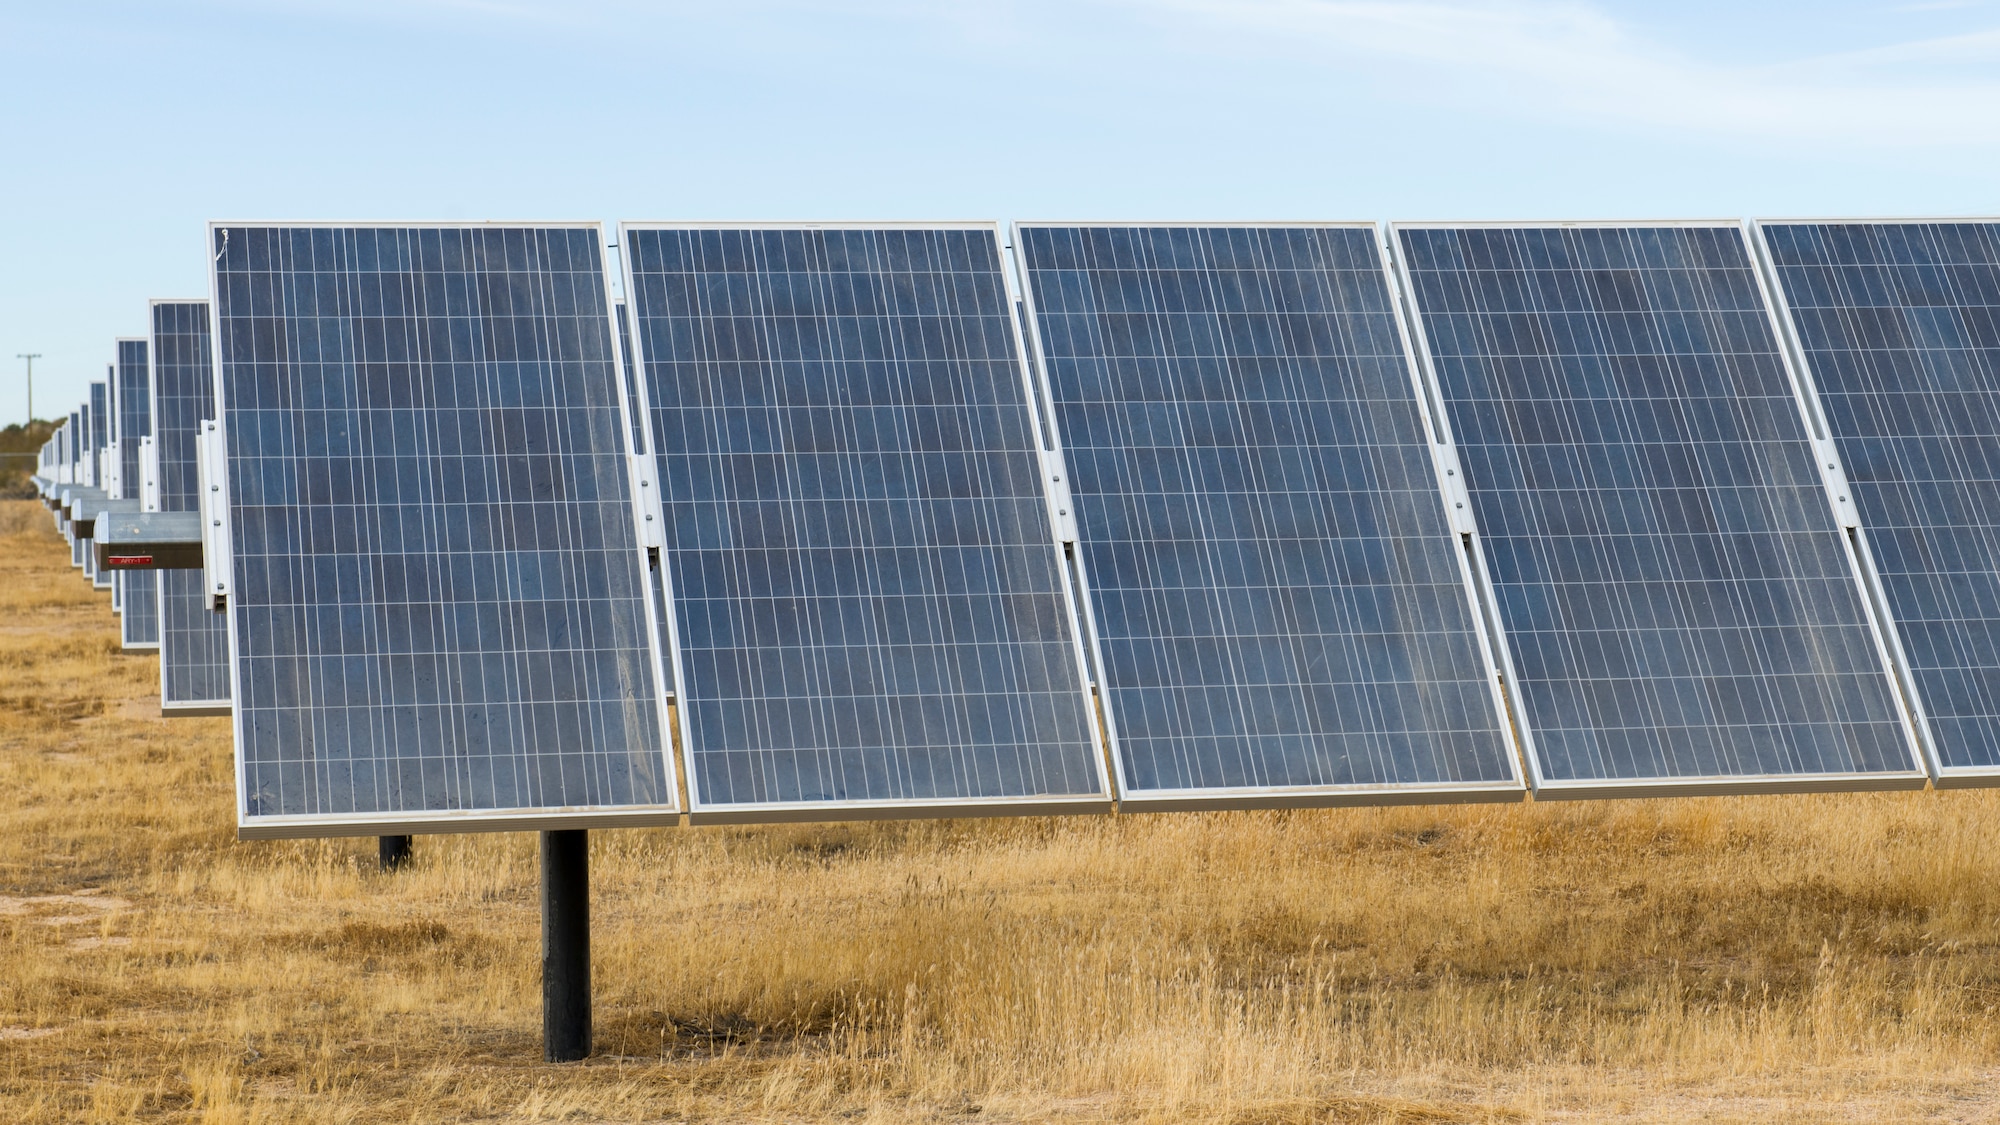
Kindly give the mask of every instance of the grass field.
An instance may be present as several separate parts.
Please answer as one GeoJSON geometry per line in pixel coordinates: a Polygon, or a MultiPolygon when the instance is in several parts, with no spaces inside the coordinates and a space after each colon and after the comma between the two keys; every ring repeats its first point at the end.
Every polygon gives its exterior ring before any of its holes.
{"type": "Polygon", "coordinates": [[[1244,1125],[1350,1122],[2000,1120],[2000,798],[1975,792],[729,829],[620,830],[592,834],[598,1055],[585,1064],[541,1065],[535,838],[525,834],[419,838],[412,869],[376,872],[372,840],[245,843],[234,840],[228,720],[158,718],[156,659],[119,654],[108,597],[86,588],[39,506],[9,501],[0,517],[0,1121],[334,1122],[735,1120],[756,1121],[1200,1121],[1244,1125]]]}

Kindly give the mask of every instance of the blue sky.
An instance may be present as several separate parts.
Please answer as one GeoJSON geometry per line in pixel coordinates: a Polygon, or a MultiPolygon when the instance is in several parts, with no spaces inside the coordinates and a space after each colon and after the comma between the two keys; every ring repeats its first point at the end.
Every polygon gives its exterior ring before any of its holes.
{"type": "Polygon", "coordinates": [[[995,0],[991,3],[455,0],[127,3],[0,1],[0,423],[24,416],[20,352],[37,350],[37,413],[66,409],[110,358],[114,336],[143,332],[146,299],[205,294],[202,229],[210,218],[388,219],[953,218],[1385,219],[2000,213],[2000,3],[1506,0],[995,0]]]}

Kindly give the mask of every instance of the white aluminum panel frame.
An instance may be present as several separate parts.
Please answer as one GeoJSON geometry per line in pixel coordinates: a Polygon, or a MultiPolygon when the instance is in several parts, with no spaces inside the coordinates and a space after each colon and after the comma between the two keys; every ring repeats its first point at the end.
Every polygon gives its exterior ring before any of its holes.
{"type": "MultiPolygon", "coordinates": [[[[1760,271],[1779,315],[1787,354],[1793,364],[1801,393],[1811,404],[1811,423],[1823,453],[1821,464],[1838,485],[1844,486],[1847,478],[1834,439],[1825,422],[1825,411],[1817,382],[1799,336],[1790,300],[1770,254],[1764,231],[1767,226],[1890,225],[1972,225],[2000,227],[2000,216],[1952,216],[1948,217],[1856,217],[1751,219],[1749,225],[1760,271]]],[[[1923,697],[1902,644],[1900,627],[1886,629],[1901,697],[1919,733],[1927,769],[1936,789],[2000,787],[2000,766],[1946,767],[1942,762],[1923,697]]],[[[1870,543],[1867,526],[1850,502],[1847,513],[1878,615],[1894,627],[1895,621],[1870,543]]]]}
{"type": "MultiPolygon", "coordinates": [[[[1703,795],[1915,790],[1925,788],[1930,779],[1924,751],[1907,709],[1898,709],[1911,769],[1893,772],[1762,775],[1708,775],[1667,778],[1548,780],[1533,752],[1526,756],[1537,800],[1663,797],[1703,795]]],[[[1732,229],[1743,242],[1746,261],[1758,283],[1767,318],[1801,419],[1802,437],[1817,450],[1814,425],[1765,282],[1747,223],[1741,219],[1666,219],[1648,220],[1398,221],[1387,224],[1388,242],[1396,248],[1396,269],[1406,295],[1426,380],[1437,407],[1438,421],[1449,441],[1449,414],[1423,325],[1421,308],[1396,234],[1404,229],[1732,229]]],[[[1853,546],[1847,540],[1850,571],[1878,656],[1878,666],[1897,702],[1905,702],[1885,640],[1885,632],[1853,546]]],[[[1513,668],[1511,644],[1502,644],[1508,687],[1522,744],[1532,751],[1533,731],[1513,668]]],[[[1490,593],[1493,583],[1482,551],[1477,555],[1482,584],[1490,593]]],[[[1842,526],[1832,491],[1825,496],[1838,528],[1842,526]]],[[[1494,628],[1505,639],[1505,624],[1498,618],[1496,598],[1494,628]]]]}
{"type": "MultiPolygon", "coordinates": [[[[696,758],[686,739],[686,706],[676,706],[677,742],[683,757],[691,824],[739,824],[1083,814],[1110,812],[1117,797],[1100,751],[1092,754],[1100,792],[1084,796],[975,798],[942,800],[877,800],[706,805],[700,802],[696,758]]],[[[1012,279],[1007,276],[1008,253],[1000,222],[988,220],[890,221],[623,221],[618,224],[622,279],[627,305],[636,300],[628,231],[745,230],[973,230],[991,233],[1006,294],[1023,397],[1031,422],[1039,422],[1034,383],[1012,279]]],[[[1078,598],[1063,557],[1057,498],[1043,474],[1051,525],[1050,548],[1055,551],[1073,635],[1072,645],[1079,676],[1078,686],[1095,747],[1102,747],[1104,738],[1092,689],[1078,598]]],[[[665,620],[673,653],[675,701],[686,700],[677,616],[674,612],[671,571],[664,557],[659,575],[666,598],[665,620]]],[[[650,412],[649,384],[638,311],[632,305],[631,344],[640,410],[650,412]]],[[[651,449],[653,438],[649,417],[645,440],[651,449]]]]}
{"type": "MultiPolygon", "coordinates": [[[[664,826],[682,825],[686,814],[679,796],[682,782],[668,718],[672,698],[657,635],[649,620],[645,632],[656,686],[655,714],[661,739],[660,761],[668,803],[639,806],[522,807],[485,810],[430,810],[388,813],[245,817],[242,712],[231,706],[238,839],[259,839],[664,826]]],[[[218,232],[236,229],[417,230],[589,230],[599,246],[610,356],[616,375],[624,376],[602,221],[337,221],[215,220],[207,225],[210,339],[216,418],[204,425],[213,428],[223,518],[215,525],[204,508],[204,531],[220,526],[224,538],[218,549],[205,542],[203,556],[224,559],[225,575],[234,569],[227,536],[227,394],[222,369],[218,232]]],[[[241,660],[237,643],[236,598],[226,597],[231,699],[241,698],[241,660]]],[[[656,612],[652,583],[643,580],[649,562],[641,529],[635,525],[635,545],[647,615],[656,612]]],[[[616,396],[620,417],[629,434],[630,422],[621,385],[616,396]]],[[[639,489],[629,476],[626,484],[636,498],[639,489]]],[[[204,499],[210,494],[210,481],[201,481],[204,499]]]]}
{"type": "MultiPolygon", "coordinates": [[[[1508,713],[1494,654],[1505,650],[1494,643],[1473,572],[1463,551],[1455,549],[1501,736],[1506,745],[1512,778],[1499,782],[1387,785],[1251,786],[1206,789],[1142,790],[1132,787],[1124,771],[1114,702],[1108,689],[1101,686],[1104,666],[1100,633],[1090,596],[1087,566],[1080,550],[1070,556],[1091,647],[1092,690],[1104,712],[1106,754],[1117,779],[1120,811],[1169,811],[1488,803],[1516,803],[1526,798],[1521,749],[1508,713]]],[[[1368,221],[1089,221],[1017,220],[1012,224],[1011,257],[1023,299],[1037,380],[1036,394],[1045,422],[1052,476],[1067,476],[1066,459],[1038,323],[1032,280],[1021,251],[1019,232],[1031,228],[1204,229],[1365,229],[1375,245],[1386,295],[1391,301],[1415,405],[1433,445],[1433,470],[1443,511],[1455,532],[1460,526],[1452,507],[1456,495],[1445,473],[1447,444],[1433,420],[1427,391],[1416,368],[1411,338],[1376,222],[1368,221]]]]}

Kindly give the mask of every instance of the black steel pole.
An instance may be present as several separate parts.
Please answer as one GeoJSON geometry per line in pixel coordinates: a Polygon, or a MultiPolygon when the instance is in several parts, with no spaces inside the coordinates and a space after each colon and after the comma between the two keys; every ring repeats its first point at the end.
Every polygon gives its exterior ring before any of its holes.
{"type": "Polygon", "coordinates": [[[591,1053],[591,996],[589,934],[588,837],[585,829],[541,832],[543,970],[545,1059],[550,1062],[576,1061],[591,1053]]]}
{"type": "Polygon", "coordinates": [[[378,845],[379,864],[383,871],[392,871],[398,869],[412,857],[413,838],[409,835],[379,836],[378,845]]]}

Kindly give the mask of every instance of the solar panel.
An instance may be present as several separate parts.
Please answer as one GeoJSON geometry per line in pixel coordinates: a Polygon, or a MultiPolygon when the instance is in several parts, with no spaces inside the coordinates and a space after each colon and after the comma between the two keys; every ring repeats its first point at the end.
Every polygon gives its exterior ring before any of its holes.
{"type": "Polygon", "coordinates": [[[2000,220],[1924,221],[1763,222],[1756,225],[1809,380],[1817,386],[1821,423],[1834,448],[1826,462],[1841,472],[1896,631],[1899,654],[1937,766],[1939,784],[1991,784],[2000,773],[2000,520],[1994,511],[2000,488],[2000,220]]]}
{"type": "Polygon", "coordinates": [[[643,374],[664,503],[681,717],[694,817],[703,821],[1103,809],[1110,798],[1084,676],[1084,658],[1044,477],[1017,324],[994,224],[626,224],[620,227],[635,354],[643,374]]]}
{"type": "MultiPolygon", "coordinates": [[[[88,463],[90,478],[88,482],[92,487],[103,488],[106,482],[102,477],[102,453],[106,449],[110,434],[109,385],[108,381],[94,381],[89,384],[89,406],[87,415],[89,431],[88,463]]],[[[107,374],[112,370],[108,365],[107,374]]]]}
{"type": "MultiPolygon", "coordinates": [[[[152,434],[151,392],[149,386],[148,341],[143,338],[122,338],[116,341],[117,359],[112,385],[115,454],[114,479],[119,497],[138,501],[143,474],[140,463],[141,438],[152,434]]],[[[155,651],[161,647],[161,621],[159,609],[157,571],[107,572],[114,586],[114,600],[120,613],[122,647],[127,651],[155,651]]]]}
{"type": "MultiPolygon", "coordinates": [[[[112,439],[112,403],[110,399],[110,380],[90,383],[90,409],[86,415],[90,423],[90,447],[86,452],[86,467],[92,488],[104,488],[104,452],[112,439]]],[[[98,573],[98,559],[84,543],[84,577],[90,580],[90,585],[101,591],[112,589],[112,577],[98,573]]]]}
{"type": "Polygon", "coordinates": [[[1521,779],[1502,725],[1503,705],[1466,555],[1449,519],[1434,448],[1376,230],[1372,224],[1199,225],[1029,224],[1015,231],[1032,321],[1076,518],[1076,557],[1090,613],[1123,800],[1131,808],[1520,797],[1521,779]]]}
{"type": "Polygon", "coordinates": [[[597,224],[304,225],[221,223],[211,225],[213,305],[225,529],[241,835],[260,836],[675,821],[677,784],[666,748],[664,677],[652,619],[613,323],[597,224]]]}
{"type": "Polygon", "coordinates": [[[113,437],[118,445],[119,455],[117,480],[121,490],[115,495],[138,499],[138,483],[141,479],[139,438],[152,434],[151,396],[148,384],[147,340],[143,338],[122,338],[117,341],[118,362],[114,370],[113,398],[116,408],[113,437]]]}
{"type": "MultiPolygon", "coordinates": [[[[154,435],[158,510],[171,513],[199,511],[195,446],[200,422],[215,415],[208,302],[199,300],[150,302],[151,340],[148,386],[155,406],[154,435]]],[[[161,627],[161,711],[171,715],[227,714],[230,708],[227,618],[209,609],[199,568],[154,571],[158,583],[161,627]]]]}
{"type": "Polygon", "coordinates": [[[1395,231],[1436,383],[1465,473],[1511,663],[1509,678],[1541,786],[1558,795],[1758,789],[1921,786],[1924,778],[1851,546],[1836,518],[1741,224],[1737,223],[1398,225],[1395,231]]]}
{"type": "Polygon", "coordinates": [[[70,484],[78,486],[87,486],[86,471],[84,467],[85,449],[88,444],[88,432],[83,420],[87,413],[88,407],[86,402],[71,413],[71,428],[72,438],[69,451],[70,458],[70,484]]]}

